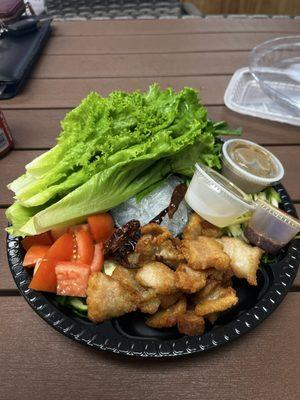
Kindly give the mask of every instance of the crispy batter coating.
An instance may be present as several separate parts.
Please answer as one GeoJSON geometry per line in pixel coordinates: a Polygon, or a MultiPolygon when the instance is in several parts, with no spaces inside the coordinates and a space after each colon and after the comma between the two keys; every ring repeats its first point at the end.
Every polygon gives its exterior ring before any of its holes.
{"type": "Polygon", "coordinates": [[[197,239],[198,236],[202,236],[211,237],[217,238],[222,236],[222,230],[219,228],[213,225],[207,221],[201,218],[197,213],[193,213],[190,218],[188,223],[183,232],[183,238],[187,240],[193,240],[197,239]]]}
{"type": "Polygon", "coordinates": [[[209,268],[214,268],[223,271],[229,269],[230,263],[230,258],[223,250],[223,245],[216,240],[217,239],[201,236],[194,240],[188,240],[184,239],[181,243],[180,248],[188,263],[190,267],[196,270],[203,270],[209,268]]]}
{"type": "Polygon", "coordinates": [[[156,296],[156,297],[140,303],[139,308],[142,313],[151,314],[153,314],[157,312],[160,306],[161,300],[160,302],[160,298],[156,296]]]}
{"type": "Polygon", "coordinates": [[[186,312],[187,302],[185,297],[182,297],[179,301],[167,309],[158,311],[158,312],[150,317],[146,320],[146,325],[153,328],[166,328],[171,327],[176,325],[178,317],[186,312]]]}
{"type": "Polygon", "coordinates": [[[154,223],[150,223],[141,228],[142,236],[138,241],[135,248],[135,253],[138,254],[138,263],[141,264],[151,261],[160,261],[172,267],[176,267],[178,264],[184,260],[182,253],[178,250],[176,246],[176,242],[171,237],[171,233],[165,228],[159,225],[154,223]]]}
{"type": "Polygon", "coordinates": [[[231,259],[230,266],[235,276],[239,278],[245,278],[250,285],[257,285],[256,274],[259,267],[260,259],[264,251],[257,247],[254,247],[237,238],[223,237],[220,240],[224,247],[224,251],[228,254],[231,259]]]}
{"type": "Polygon", "coordinates": [[[206,284],[206,272],[199,270],[195,270],[186,265],[187,264],[182,264],[175,270],[176,281],[176,285],[178,289],[184,292],[189,293],[194,293],[203,288],[206,284]]]}
{"type": "Polygon", "coordinates": [[[179,332],[181,333],[189,336],[202,335],[204,331],[205,327],[205,322],[203,317],[200,317],[195,314],[195,312],[190,310],[183,314],[177,317],[177,327],[179,332]]]}
{"type": "Polygon", "coordinates": [[[159,295],[160,301],[160,306],[162,309],[166,309],[168,308],[177,302],[182,295],[182,292],[178,292],[173,294],[167,295],[159,295]]]}
{"type": "Polygon", "coordinates": [[[212,279],[220,282],[222,286],[226,287],[227,286],[231,286],[232,283],[233,271],[230,269],[223,271],[217,270],[214,268],[210,268],[212,269],[208,269],[205,271],[207,274],[207,280],[212,279]]]}
{"type": "Polygon", "coordinates": [[[220,287],[220,282],[216,280],[212,279],[209,279],[205,287],[196,293],[192,296],[192,302],[195,306],[196,305],[202,301],[204,299],[217,288],[220,287]]]}
{"type": "Polygon", "coordinates": [[[87,294],[88,316],[90,320],[96,323],[104,322],[104,320],[120,316],[126,313],[136,310],[139,299],[137,294],[117,281],[101,272],[91,274],[88,283],[87,294]]]}
{"type": "Polygon", "coordinates": [[[199,316],[205,316],[212,313],[223,311],[237,304],[238,300],[236,293],[234,289],[230,287],[225,288],[221,287],[217,287],[216,289],[211,292],[207,297],[203,299],[196,305],[195,309],[195,313],[199,316]]]}
{"type": "Polygon", "coordinates": [[[162,263],[154,261],[145,264],[137,271],[136,275],[136,279],[142,286],[155,289],[157,294],[171,294],[177,291],[176,283],[175,274],[172,270],[162,263]]]}
{"type": "Polygon", "coordinates": [[[219,312],[216,312],[209,314],[204,317],[212,324],[214,324],[219,317],[220,313],[219,312]]]}

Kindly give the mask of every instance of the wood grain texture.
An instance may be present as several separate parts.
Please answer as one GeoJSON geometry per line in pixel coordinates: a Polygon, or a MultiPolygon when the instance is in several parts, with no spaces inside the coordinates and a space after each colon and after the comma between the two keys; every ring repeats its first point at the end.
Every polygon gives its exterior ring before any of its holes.
{"type": "Polygon", "coordinates": [[[254,19],[242,18],[236,19],[231,18],[227,19],[222,17],[209,17],[205,19],[201,19],[163,20],[140,20],[124,21],[120,20],[108,21],[73,21],[55,22],[53,25],[53,35],[60,36],[87,36],[110,35],[130,35],[151,34],[149,35],[162,34],[171,35],[173,34],[225,32],[265,32],[288,33],[293,32],[300,33],[299,20],[289,20],[254,19]]]}
{"type": "Polygon", "coordinates": [[[89,400],[97,398],[116,400],[124,399],[139,400],[146,394],[148,400],[161,400],[165,398],[195,400],[206,398],[213,400],[249,399],[252,395],[258,400],[272,400],[277,399],[294,400],[300,397],[300,362],[299,358],[300,346],[299,328],[300,324],[300,293],[290,293],[279,307],[270,317],[254,330],[238,340],[212,352],[181,359],[157,360],[128,359],[96,351],[78,344],[63,336],[50,327],[34,313],[21,297],[0,297],[0,348],[2,361],[0,365],[1,381],[0,400],[50,400],[60,398],[69,398],[73,400],[89,400]]]}
{"type": "Polygon", "coordinates": [[[250,50],[255,46],[262,42],[278,37],[278,33],[224,33],[221,35],[217,33],[197,34],[152,35],[95,36],[84,37],[80,36],[75,38],[69,36],[51,37],[43,51],[43,54],[52,55],[97,54],[162,53],[200,52],[207,51],[243,51],[250,50]]]}
{"type": "MultiPolygon", "coordinates": [[[[67,108],[64,109],[35,109],[23,110],[19,109],[13,110],[7,109],[4,113],[13,136],[16,149],[39,149],[52,147],[55,143],[55,139],[60,131],[60,122],[71,109],[67,108]]],[[[263,144],[300,144],[299,128],[295,126],[289,125],[284,125],[284,135],[282,132],[282,124],[270,121],[255,118],[235,113],[223,106],[207,106],[208,117],[214,120],[226,120],[231,127],[236,128],[242,127],[243,133],[243,138],[251,140],[263,144]]]]}
{"type": "Polygon", "coordinates": [[[220,52],[186,53],[184,55],[172,53],[168,54],[123,54],[101,55],[45,55],[39,60],[32,73],[32,77],[37,78],[88,78],[145,77],[180,76],[221,75],[231,74],[237,69],[248,64],[248,51],[244,52],[228,52],[224,53],[220,52]]]}

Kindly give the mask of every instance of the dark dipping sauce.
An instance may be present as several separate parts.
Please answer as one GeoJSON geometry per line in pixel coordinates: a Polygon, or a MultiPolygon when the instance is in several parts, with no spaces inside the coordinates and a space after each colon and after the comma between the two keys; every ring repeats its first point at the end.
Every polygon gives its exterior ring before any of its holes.
{"type": "Polygon", "coordinates": [[[247,226],[244,231],[244,234],[251,244],[255,245],[259,247],[268,253],[274,254],[278,252],[285,244],[281,243],[279,243],[268,237],[266,237],[259,233],[254,230],[251,226],[247,226]]]}

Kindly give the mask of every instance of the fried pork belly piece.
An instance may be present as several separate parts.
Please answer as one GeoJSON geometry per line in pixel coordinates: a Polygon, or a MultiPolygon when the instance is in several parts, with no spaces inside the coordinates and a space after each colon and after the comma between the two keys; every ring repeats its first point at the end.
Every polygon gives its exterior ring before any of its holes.
{"type": "Polygon", "coordinates": [[[139,299],[138,308],[141,312],[145,313],[154,314],[158,309],[160,305],[160,299],[157,295],[154,289],[146,289],[143,287],[135,280],[136,270],[129,269],[122,266],[117,266],[113,272],[112,278],[120,282],[123,286],[128,288],[133,291],[138,295],[139,299]]]}
{"type": "Polygon", "coordinates": [[[194,293],[201,289],[205,286],[207,281],[205,272],[200,270],[195,270],[191,268],[186,264],[182,264],[175,270],[176,281],[176,285],[178,289],[184,292],[189,293],[194,293]]]}
{"type": "Polygon", "coordinates": [[[155,223],[151,223],[146,225],[141,228],[142,237],[138,241],[135,248],[135,254],[139,254],[138,255],[137,263],[142,264],[146,262],[153,261],[160,261],[172,267],[176,267],[179,263],[184,261],[184,258],[182,254],[177,248],[175,240],[171,238],[170,232],[165,228],[155,223]]]}
{"type": "Polygon", "coordinates": [[[224,247],[224,251],[228,254],[231,259],[230,266],[235,276],[239,278],[245,278],[250,285],[257,285],[256,274],[259,267],[261,257],[264,251],[259,248],[252,246],[237,238],[223,237],[220,240],[224,247]]]}
{"type": "Polygon", "coordinates": [[[238,300],[236,293],[234,289],[230,287],[224,288],[219,286],[209,293],[209,295],[204,298],[196,305],[195,310],[196,315],[201,316],[205,316],[209,314],[224,311],[229,308],[237,304],[238,300]]]}
{"type": "Polygon", "coordinates": [[[182,297],[179,301],[165,310],[161,310],[156,313],[150,317],[146,321],[146,325],[153,328],[168,328],[176,325],[179,316],[186,312],[187,302],[185,297],[182,297]]]}
{"type": "Polygon", "coordinates": [[[232,285],[232,279],[233,275],[234,275],[232,270],[230,269],[224,271],[216,270],[215,268],[211,268],[206,270],[205,271],[207,275],[207,280],[215,280],[219,282],[220,282],[223,287],[230,286],[232,285]]]}
{"type": "Polygon", "coordinates": [[[182,292],[178,292],[173,294],[167,295],[159,295],[160,301],[160,307],[163,309],[167,309],[178,301],[181,296],[182,298],[182,292]]]}
{"type": "Polygon", "coordinates": [[[140,268],[136,274],[136,280],[143,286],[149,288],[153,288],[157,294],[171,294],[177,291],[175,274],[174,271],[162,263],[154,261],[145,264],[140,268]]]}
{"type": "Polygon", "coordinates": [[[193,304],[196,305],[200,303],[203,299],[205,299],[214,291],[219,287],[220,287],[220,282],[216,280],[210,279],[212,280],[209,280],[206,286],[202,289],[193,295],[191,299],[193,304]]]}
{"type": "Polygon", "coordinates": [[[188,265],[192,268],[196,270],[203,270],[209,268],[214,268],[223,271],[229,269],[230,263],[230,258],[223,250],[223,245],[213,238],[201,236],[194,240],[188,240],[184,239],[181,243],[180,248],[187,261],[188,265]]]}
{"type": "Polygon", "coordinates": [[[217,238],[222,236],[222,230],[203,219],[196,213],[195,213],[191,215],[191,216],[188,223],[183,232],[183,239],[189,240],[193,240],[197,239],[198,236],[202,236],[211,237],[217,238]]]}
{"type": "Polygon", "coordinates": [[[130,290],[128,287],[124,286],[119,282],[101,272],[96,273],[92,273],[88,281],[87,294],[88,316],[90,320],[96,323],[99,323],[111,318],[117,317],[136,310],[139,301],[139,297],[135,292],[130,290]]]}
{"type": "Polygon", "coordinates": [[[199,335],[203,334],[205,327],[205,322],[203,317],[200,317],[196,315],[194,311],[190,310],[185,313],[177,317],[177,327],[179,332],[186,335],[191,336],[199,335]]]}

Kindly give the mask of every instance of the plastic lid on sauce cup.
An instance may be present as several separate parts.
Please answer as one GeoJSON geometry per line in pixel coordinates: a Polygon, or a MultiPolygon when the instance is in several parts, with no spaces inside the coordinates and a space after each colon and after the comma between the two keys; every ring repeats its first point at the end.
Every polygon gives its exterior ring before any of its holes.
{"type": "Polygon", "coordinates": [[[232,139],[225,142],[222,147],[223,159],[223,174],[238,185],[247,193],[254,193],[281,180],[284,175],[284,169],[278,158],[265,148],[251,141],[240,139],[232,139]],[[235,145],[237,148],[239,146],[244,148],[244,155],[240,148],[234,149],[235,145]],[[248,160],[245,151],[247,151],[248,147],[248,160]],[[249,153],[249,149],[252,150],[252,154],[249,153]]]}
{"type": "Polygon", "coordinates": [[[202,164],[195,164],[196,169],[185,196],[186,201],[192,209],[209,222],[219,227],[224,227],[232,224],[235,220],[243,214],[255,208],[254,203],[247,200],[244,192],[222,175],[216,171],[202,164]]]}

